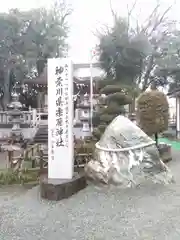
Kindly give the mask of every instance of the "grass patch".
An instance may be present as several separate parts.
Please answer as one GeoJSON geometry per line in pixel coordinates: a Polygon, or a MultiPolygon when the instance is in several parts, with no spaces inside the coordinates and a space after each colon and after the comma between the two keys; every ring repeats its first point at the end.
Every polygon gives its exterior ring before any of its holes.
{"type": "Polygon", "coordinates": [[[19,176],[18,172],[12,172],[14,171],[7,169],[9,170],[1,170],[0,173],[0,185],[4,185],[21,184],[34,183],[39,181],[39,169],[35,169],[32,171],[28,169],[27,170],[23,170],[21,174],[19,176]]]}
{"type": "Polygon", "coordinates": [[[180,150],[180,141],[172,140],[171,140],[167,138],[159,138],[158,141],[159,143],[163,143],[170,144],[172,148],[172,149],[176,150],[180,150]]]}

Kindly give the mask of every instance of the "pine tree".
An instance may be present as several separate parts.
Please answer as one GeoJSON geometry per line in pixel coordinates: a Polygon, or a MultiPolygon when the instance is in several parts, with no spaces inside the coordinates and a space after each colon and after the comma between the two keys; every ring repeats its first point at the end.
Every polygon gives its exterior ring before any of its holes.
{"type": "Polygon", "coordinates": [[[98,141],[103,133],[104,133],[105,129],[114,118],[119,115],[122,114],[124,115],[126,111],[124,107],[124,105],[130,104],[132,101],[131,97],[128,94],[126,90],[119,85],[119,82],[113,81],[108,82],[106,81],[102,81],[100,82],[99,91],[101,95],[101,97],[100,95],[98,110],[93,119],[93,124],[95,128],[93,134],[94,138],[98,141]]]}

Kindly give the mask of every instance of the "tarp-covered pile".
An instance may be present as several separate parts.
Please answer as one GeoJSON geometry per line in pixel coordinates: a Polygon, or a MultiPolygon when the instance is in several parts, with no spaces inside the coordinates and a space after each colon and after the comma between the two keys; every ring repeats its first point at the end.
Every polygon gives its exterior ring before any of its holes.
{"type": "Polygon", "coordinates": [[[102,182],[108,184],[120,184],[124,186],[130,186],[135,185],[138,181],[140,175],[152,178],[155,182],[159,181],[165,183],[169,183],[173,181],[173,177],[168,168],[161,160],[157,149],[154,141],[147,135],[137,126],[127,118],[123,116],[117,116],[111,123],[107,128],[102,136],[100,140],[96,145],[94,159],[89,162],[85,168],[85,171],[88,178],[97,182],[102,182]]]}

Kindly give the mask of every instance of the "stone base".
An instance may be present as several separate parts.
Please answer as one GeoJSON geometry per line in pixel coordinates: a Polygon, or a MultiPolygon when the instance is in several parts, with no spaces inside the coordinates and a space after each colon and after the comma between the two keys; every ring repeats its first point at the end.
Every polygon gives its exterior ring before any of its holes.
{"type": "Polygon", "coordinates": [[[161,158],[164,163],[168,162],[172,160],[171,147],[170,145],[161,143],[161,144],[158,145],[158,150],[161,158]]]}
{"type": "Polygon", "coordinates": [[[77,173],[75,173],[73,178],[69,180],[52,179],[48,179],[47,176],[47,175],[42,177],[40,180],[40,193],[41,197],[48,200],[57,201],[67,198],[71,196],[79,191],[83,189],[87,186],[86,180],[84,176],[77,173]]]}

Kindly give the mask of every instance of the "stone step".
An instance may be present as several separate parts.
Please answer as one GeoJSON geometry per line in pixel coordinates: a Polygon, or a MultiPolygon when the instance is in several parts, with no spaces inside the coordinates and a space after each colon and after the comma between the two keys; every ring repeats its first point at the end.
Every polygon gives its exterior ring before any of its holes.
{"type": "Polygon", "coordinates": [[[46,129],[38,129],[37,133],[38,132],[43,132],[48,133],[48,130],[46,129]]]}
{"type": "Polygon", "coordinates": [[[34,139],[34,142],[39,143],[44,142],[48,142],[48,140],[46,139],[34,139]]]}
{"type": "Polygon", "coordinates": [[[40,141],[44,142],[48,142],[48,139],[46,138],[34,138],[34,142],[42,142],[40,141]]]}
{"type": "Polygon", "coordinates": [[[44,129],[40,129],[42,130],[38,130],[37,133],[44,133],[48,134],[48,131],[44,129]]]}
{"type": "Polygon", "coordinates": [[[33,141],[42,141],[40,140],[44,141],[48,141],[48,138],[42,138],[38,137],[33,139],[35,140],[33,141]]]}
{"type": "Polygon", "coordinates": [[[37,142],[37,141],[41,142],[39,141],[47,142],[48,140],[49,139],[41,138],[36,138],[33,140],[37,142]]]}
{"type": "Polygon", "coordinates": [[[39,136],[42,137],[47,138],[48,136],[48,134],[36,134],[35,137],[37,136],[38,138],[39,136]]]}
{"type": "Polygon", "coordinates": [[[38,130],[36,134],[44,134],[48,135],[48,132],[45,130],[40,130],[42,131],[38,130]]]}
{"type": "Polygon", "coordinates": [[[35,137],[36,136],[43,136],[47,137],[49,135],[46,133],[40,133],[42,134],[36,133],[35,137]]]}
{"type": "Polygon", "coordinates": [[[42,125],[44,126],[40,126],[33,140],[35,144],[36,143],[47,143],[48,141],[48,126],[46,125],[42,125]]]}
{"type": "Polygon", "coordinates": [[[47,142],[48,138],[40,137],[39,137],[35,137],[34,140],[46,140],[47,142]]]}
{"type": "Polygon", "coordinates": [[[48,125],[40,125],[39,128],[40,129],[44,128],[48,129],[48,125]]]}

